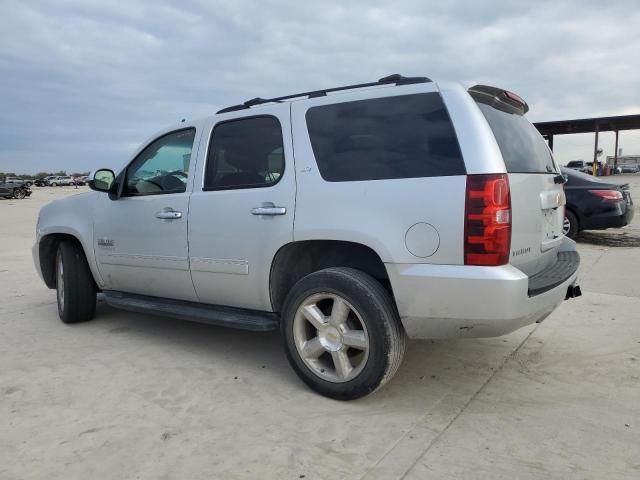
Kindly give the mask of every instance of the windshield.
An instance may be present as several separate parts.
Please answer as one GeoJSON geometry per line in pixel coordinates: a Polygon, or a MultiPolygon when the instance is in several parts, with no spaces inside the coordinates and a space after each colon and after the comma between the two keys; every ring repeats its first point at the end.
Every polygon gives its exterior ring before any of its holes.
{"type": "Polygon", "coordinates": [[[551,154],[543,138],[535,127],[522,115],[518,113],[510,113],[493,107],[483,103],[478,102],[479,107],[489,124],[492,130],[502,154],[508,173],[557,173],[556,167],[551,154]]]}

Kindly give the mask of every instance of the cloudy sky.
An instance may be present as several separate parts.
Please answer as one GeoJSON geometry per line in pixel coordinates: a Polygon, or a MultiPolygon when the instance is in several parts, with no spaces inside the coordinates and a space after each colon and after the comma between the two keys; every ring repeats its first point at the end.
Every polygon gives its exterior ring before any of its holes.
{"type": "MultiPolygon", "coordinates": [[[[0,0],[0,171],[31,172],[64,169],[70,172],[122,165],[141,142],[156,131],[181,119],[210,115],[219,108],[258,96],[274,96],[299,91],[374,80],[389,74],[424,75],[437,79],[473,80],[510,89],[524,97],[532,107],[528,118],[537,121],[608,115],[640,113],[640,5],[637,0],[609,2],[599,1],[504,2],[352,1],[241,1],[109,2],[89,0],[26,1],[0,0]]],[[[563,137],[556,142],[556,154],[561,162],[592,156],[592,135],[563,137]]],[[[640,132],[620,134],[624,153],[640,153],[640,132]]],[[[613,154],[613,134],[604,134],[603,145],[606,154],[613,154]]]]}

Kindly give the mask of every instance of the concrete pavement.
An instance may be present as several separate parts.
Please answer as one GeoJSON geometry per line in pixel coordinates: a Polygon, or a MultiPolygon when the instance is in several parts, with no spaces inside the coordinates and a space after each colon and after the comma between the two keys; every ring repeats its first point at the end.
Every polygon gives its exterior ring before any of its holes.
{"type": "MultiPolygon", "coordinates": [[[[290,370],[276,334],[258,334],[117,311],[100,303],[95,321],[68,327],[58,320],[54,292],[45,288],[33,270],[30,252],[39,207],[50,200],[76,192],[68,187],[34,189],[33,197],[24,201],[0,200],[0,444],[0,479],[171,478],[181,479],[290,478],[321,479],[470,478],[640,479],[640,248],[618,248],[581,244],[583,297],[564,304],[543,323],[494,339],[411,342],[403,365],[391,383],[371,397],[346,404],[311,393],[290,370]]],[[[635,197],[640,198],[640,178],[633,177],[635,197]]],[[[638,218],[628,232],[637,232],[638,218]]]]}

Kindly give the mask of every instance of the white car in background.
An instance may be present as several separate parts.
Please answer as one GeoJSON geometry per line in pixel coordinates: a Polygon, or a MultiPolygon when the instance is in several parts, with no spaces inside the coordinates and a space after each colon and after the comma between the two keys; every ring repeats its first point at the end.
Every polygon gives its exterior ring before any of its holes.
{"type": "Polygon", "coordinates": [[[28,184],[24,180],[18,177],[6,177],[4,181],[5,184],[15,184],[19,185],[28,184]]]}
{"type": "Polygon", "coordinates": [[[75,182],[72,176],[57,176],[49,179],[48,182],[49,185],[54,187],[57,186],[66,186],[75,185],[75,182]]]}

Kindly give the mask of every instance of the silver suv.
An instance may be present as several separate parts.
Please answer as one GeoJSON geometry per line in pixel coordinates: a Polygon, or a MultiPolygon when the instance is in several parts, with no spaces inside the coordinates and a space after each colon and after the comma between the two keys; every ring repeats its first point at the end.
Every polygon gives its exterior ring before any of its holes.
{"type": "Polygon", "coordinates": [[[280,329],[291,366],[310,387],[331,398],[352,399],[371,393],[389,380],[402,362],[406,338],[484,337],[502,335],[547,317],[564,299],[581,294],[576,282],[579,259],[574,242],[563,236],[564,180],[544,140],[524,116],[529,107],[519,96],[505,90],[478,84],[468,89],[456,84],[393,75],[374,82],[268,99],[257,98],[220,111],[215,116],[170,127],[149,139],[120,173],[99,169],[90,178],[91,192],[59,200],[41,209],[33,252],[36,266],[48,288],[57,289],[59,314],[64,323],[88,320],[94,316],[97,291],[113,307],[259,331],[280,329]]]}
{"type": "Polygon", "coordinates": [[[52,177],[47,177],[48,185],[53,186],[70,186],[75,184],[73,177],[69,176],[56,176],[52,177]]]}

